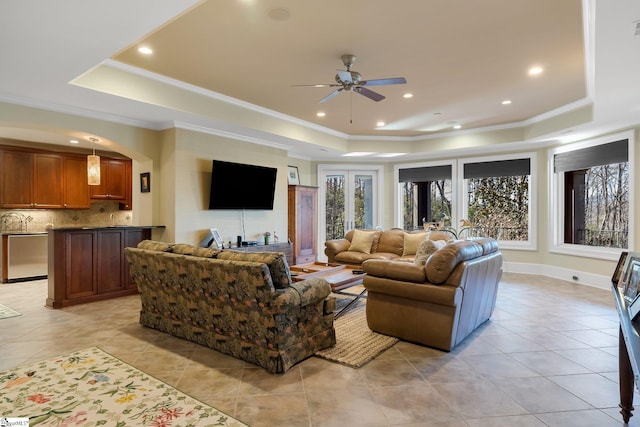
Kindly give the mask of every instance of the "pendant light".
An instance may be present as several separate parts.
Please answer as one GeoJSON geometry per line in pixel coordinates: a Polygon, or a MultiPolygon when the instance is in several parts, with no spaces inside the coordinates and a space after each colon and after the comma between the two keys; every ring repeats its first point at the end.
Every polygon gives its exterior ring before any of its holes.
{"type": "MultiPolygon", "coordinates": [[[[87,165],[88,181],[88,185],[100,185],[100,177],[101,173],[100,168],[100,157],[95,154],[95,147],[92,152],[94,153],[87,156],[87,165]]],[[[93,142],[99,141],[97,138],[88,138],[93,142]]]]}

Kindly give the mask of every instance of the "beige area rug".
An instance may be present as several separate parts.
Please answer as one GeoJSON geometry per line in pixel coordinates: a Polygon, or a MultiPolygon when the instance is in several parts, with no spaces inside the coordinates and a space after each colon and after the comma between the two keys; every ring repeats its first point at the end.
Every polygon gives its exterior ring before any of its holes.
{"type": "Polygon", "coordinates": [[[94,346],[82,351],[0,372],[0,417],[11,419],[28,419],[29,425],[54,426],[150,426],[157,427],[180,426],[244,426],[246,425],[220,411],[197,400],[129,365],[94,346]]]}
{"type": "Polygon", "coordinates": [[[350,307],[348,311],[344,313],[334,321],[334,325],[336,332],[336,346],[319,351],[315,355],[319,357],[355,368],[360,368],[380,354],[397,343],[399,339],[374,332],[369,329],[367,324],[365,311],[366,307],[365,302],[359,301],[355,306],[350,307]]]}
{"type": "Polygon", "coordinates": [[[19,316],[22,314],[8,307],[1,304],[0,305],[0,319],[9,318],[19,316]]]}

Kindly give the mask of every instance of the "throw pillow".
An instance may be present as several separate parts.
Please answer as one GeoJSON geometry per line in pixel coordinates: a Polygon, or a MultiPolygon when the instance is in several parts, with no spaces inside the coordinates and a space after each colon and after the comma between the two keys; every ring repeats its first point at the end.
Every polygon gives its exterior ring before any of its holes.
{"type": "Polygon", "coordinates": [[[404,245],[403,256],[415,255],[422,242],[426,239],[427,233],[422,232],[414,233],[408,233],[404,232],[404,245]]]}
{"type": "Polygon", "coordinates": [[[348,250],[350,251],[361,252],[366,254],[370,254],[373,241],[375,239],[376,233],[375,231],[364,231],[355,229],[352,239],[351,244],[348,250]]]}
{"type": "Polygon", "coordinates": [[[426,261],[432,254],[446,245],[446,242],[442,240],[424,240],[416,252],[415,257],[415,265],[425,265],[426,261]]]}

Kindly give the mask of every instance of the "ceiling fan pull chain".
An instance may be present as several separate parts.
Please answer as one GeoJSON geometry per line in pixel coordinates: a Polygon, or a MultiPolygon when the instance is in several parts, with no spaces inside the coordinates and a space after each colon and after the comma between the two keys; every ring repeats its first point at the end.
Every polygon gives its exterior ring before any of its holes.
{"type": "Polygon", "coordinates": [[[353,93],[354,92],[350,91],[350,124],[352,124],[352,114],[353,108],[352,110],[353,93]]]}

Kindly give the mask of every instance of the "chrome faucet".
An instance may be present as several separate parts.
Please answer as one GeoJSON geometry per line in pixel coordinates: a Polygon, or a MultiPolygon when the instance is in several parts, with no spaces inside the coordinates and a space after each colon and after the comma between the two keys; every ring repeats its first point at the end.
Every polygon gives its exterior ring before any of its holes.
{"type": "Polygon", "coordinates": [[[115,222],[114,215],[112,212],[110,215],[111,223],[111,225],[115,225],[115,222]]]}

